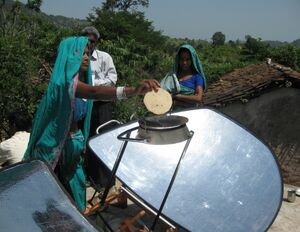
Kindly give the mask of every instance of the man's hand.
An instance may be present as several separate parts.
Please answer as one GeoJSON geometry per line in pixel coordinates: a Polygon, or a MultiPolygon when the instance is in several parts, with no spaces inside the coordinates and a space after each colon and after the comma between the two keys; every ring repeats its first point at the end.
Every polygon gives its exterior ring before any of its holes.
{"type": "Polygon", "coordinates": [[[147,79],[149,80],[144,80],[140,81],[139,85],[136,87],[135,88],[135,94],[138,95],[142,95],[150,91],[154,90],[156,93],[158,90],[159,87],[160,89],[160,84],[157,80],[153,79],[147,79]]]}

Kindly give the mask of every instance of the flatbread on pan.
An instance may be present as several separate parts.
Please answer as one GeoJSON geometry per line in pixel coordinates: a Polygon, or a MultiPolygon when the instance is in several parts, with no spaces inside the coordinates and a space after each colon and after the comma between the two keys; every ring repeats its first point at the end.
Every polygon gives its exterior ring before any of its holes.
{"type": "Polygon", "coordinates": [[[158,88],[158,91],[156,92],[152,90],[152,91],[145,94],[144,99],[144,103],[148,111],[158,115],[160,114],[164,114],[169,111],[172,105],[172,98],[169,92],[161,88],[158,88]]]}

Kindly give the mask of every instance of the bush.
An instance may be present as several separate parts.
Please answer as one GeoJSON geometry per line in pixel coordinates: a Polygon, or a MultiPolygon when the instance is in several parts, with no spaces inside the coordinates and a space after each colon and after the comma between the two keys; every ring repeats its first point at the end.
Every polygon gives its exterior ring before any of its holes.
{"type": "Polygon", "coordinates": [[[272,49],[270,53],[270,57],[276,62],[286,66],[288,66],[294,69],[298,69],[300,66],[300,49],[292,45],[286,45],[288,46],[284,46],[272,49]]]}
{"type": "Polygon", "coordinates": [[[32,50],[21,36],[17,38],[4,37],[0,37],[0,77],[1,75],[0,84],[0,105],[1,119],[2,117],[0,128],[6,131],[6,121],[9,113],[15,110],[23,110],[29,112],[32,116],[35,111],[37,102],[45,88],[40,86],[37,88],[32,82],[31,78],[37,70],[38,59],[32,50]]]}

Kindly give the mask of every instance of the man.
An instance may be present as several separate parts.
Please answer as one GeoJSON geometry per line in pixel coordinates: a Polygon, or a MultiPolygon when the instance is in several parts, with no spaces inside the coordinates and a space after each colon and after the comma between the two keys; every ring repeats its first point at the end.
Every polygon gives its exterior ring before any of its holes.
{"type": "MultiPolygon", "coordinates": [[[[115,86],[117,81],[117,73],[113,61],[112,57],[107,53],[96,49],[96,42],[100,39],[100,35],[98,31],[95,27],[89,26],[81,30],[81,35],[88,37],[91,46],[92,52],[90,60],[91,67],[92,73],[92,77],[93,85],[98,86],[115,86]]],[[[109,101],[94,101],[93,106],[91,120],[90,132],[90,136],[94,136],[96,134],[96,130],[98,126],[112,119],[113,102],[109,101]]],[[[94,156],[90,150],[88,150],[87,161],[87,174],[89,179],[96,184],[101,187],[105,187],[108,180],[109,174],[108,170],[100,164],[100,161],[94,156]]]]}
{"type": "MultiPolygon", "coordinates": [[[[93,50],[90,61],[92,73],[92,77],[93,85],[98,86],[115,86],[117,81],[117,73],[113,61],[112,57],[107,53],[96,49],[96,44],[100,37],[98,30],[94,27],[90,26],[84,28],[81,32],[81,36],[87,36],[91,44],[92,50],[93,50]]],[[[96,135],[96,130],[98,126],[112,119],[112,109],[113,105],[111,101],[94,101],[92,115],[90,132],[90,136],[96,135]]]]}
{"type": "Polygon", "coordinates": [[[24,154],[27,147],[30,135],[29,130],[31,126],[31,121],[29,117],[26,113],[22,112],[13,112],[8,116],[10,132],[14,136],[0,143],[0,167],[2,167],[16,163],[22,160],[24,154]]]}

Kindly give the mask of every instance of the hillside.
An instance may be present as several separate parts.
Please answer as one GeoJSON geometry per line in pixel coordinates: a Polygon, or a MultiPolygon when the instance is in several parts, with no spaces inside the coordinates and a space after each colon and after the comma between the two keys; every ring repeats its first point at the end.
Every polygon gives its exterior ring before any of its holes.
{"type": "MultiPolygon", "coordinates": [[[[25,4],[18,2],[21,6],[21,11],[24,13],[31,14],[36,13],[34,14],[39,14],[45,18],[45,19],[50,21],[62,27],[83,27],[89,24],[87,20],[84,20],[75,18],[71,18],[59,15],[49,15],[43,12],[37,13],[25,7],[25,4]]],[[[274,48],[277,47],[285,46],[290,44],[300,48],[300,38],[299,38],[290,43],[288,42],[272,40],[263,41],[270,45],[270,47],[274,48]]],[[[15,1],[11,0],[6,0],[4,9],[5,8],[11,9],[11,7],[15,1]]],[[[202,44],[210,43],[208,41],[202,40],[202,44]]],[[[190,40],[187,38],[183,39],[179,38],[176,39],[181,40],[190,40]]],[[[0,5],[0,7],[3,3],[3,1],[0,5]]]]}
{"type": "Polygon", "coordinates": [[[295,46],[299,48],[300,48],[300,39],[297,39],[290,43],[289,42],[273,41],[264,41],[270,45],[270,47],[274,48],[277,47],[285,46],[290,44],[295,46]]]}
{"type": "Polygon", "coordinates": [[[69,26],[76,27],[84,27],[89,24],[88,21],[80,19],[73,18],[69,18],[64,16],[60,16],[48,15],[44,13],[40,13],[48,20],[54,22],[54,23],[63,27],[71,27],[69,26]]]}
{"type": "Polygon", "coordinates": [[[298,39],[292,42],[292,45],[293,43],[296,47],[300,48],[300,39],[298,39]]]}
{"type": "MultiPolygon", "coordinates": [[[[26,5],[20,2],[17,3],[20,4],[20,11],[23,13],[30,15],[35,14],[39,15],[43,17],[47,20],[56,24],[62,27],[83,27],[87,25],[88,23],[88,21],[80,19],[75,18],[71,18],[63,16],[57,15],[59,16],[49,15],[43,12],[37,12],[33,10],[27,8],[26,5]]],[[[4,10],[11,10],[13,5],[15,1],[11,0],[7,0],[3,2],[0,5],[1,6],[3,5],[4,10]]]]}

